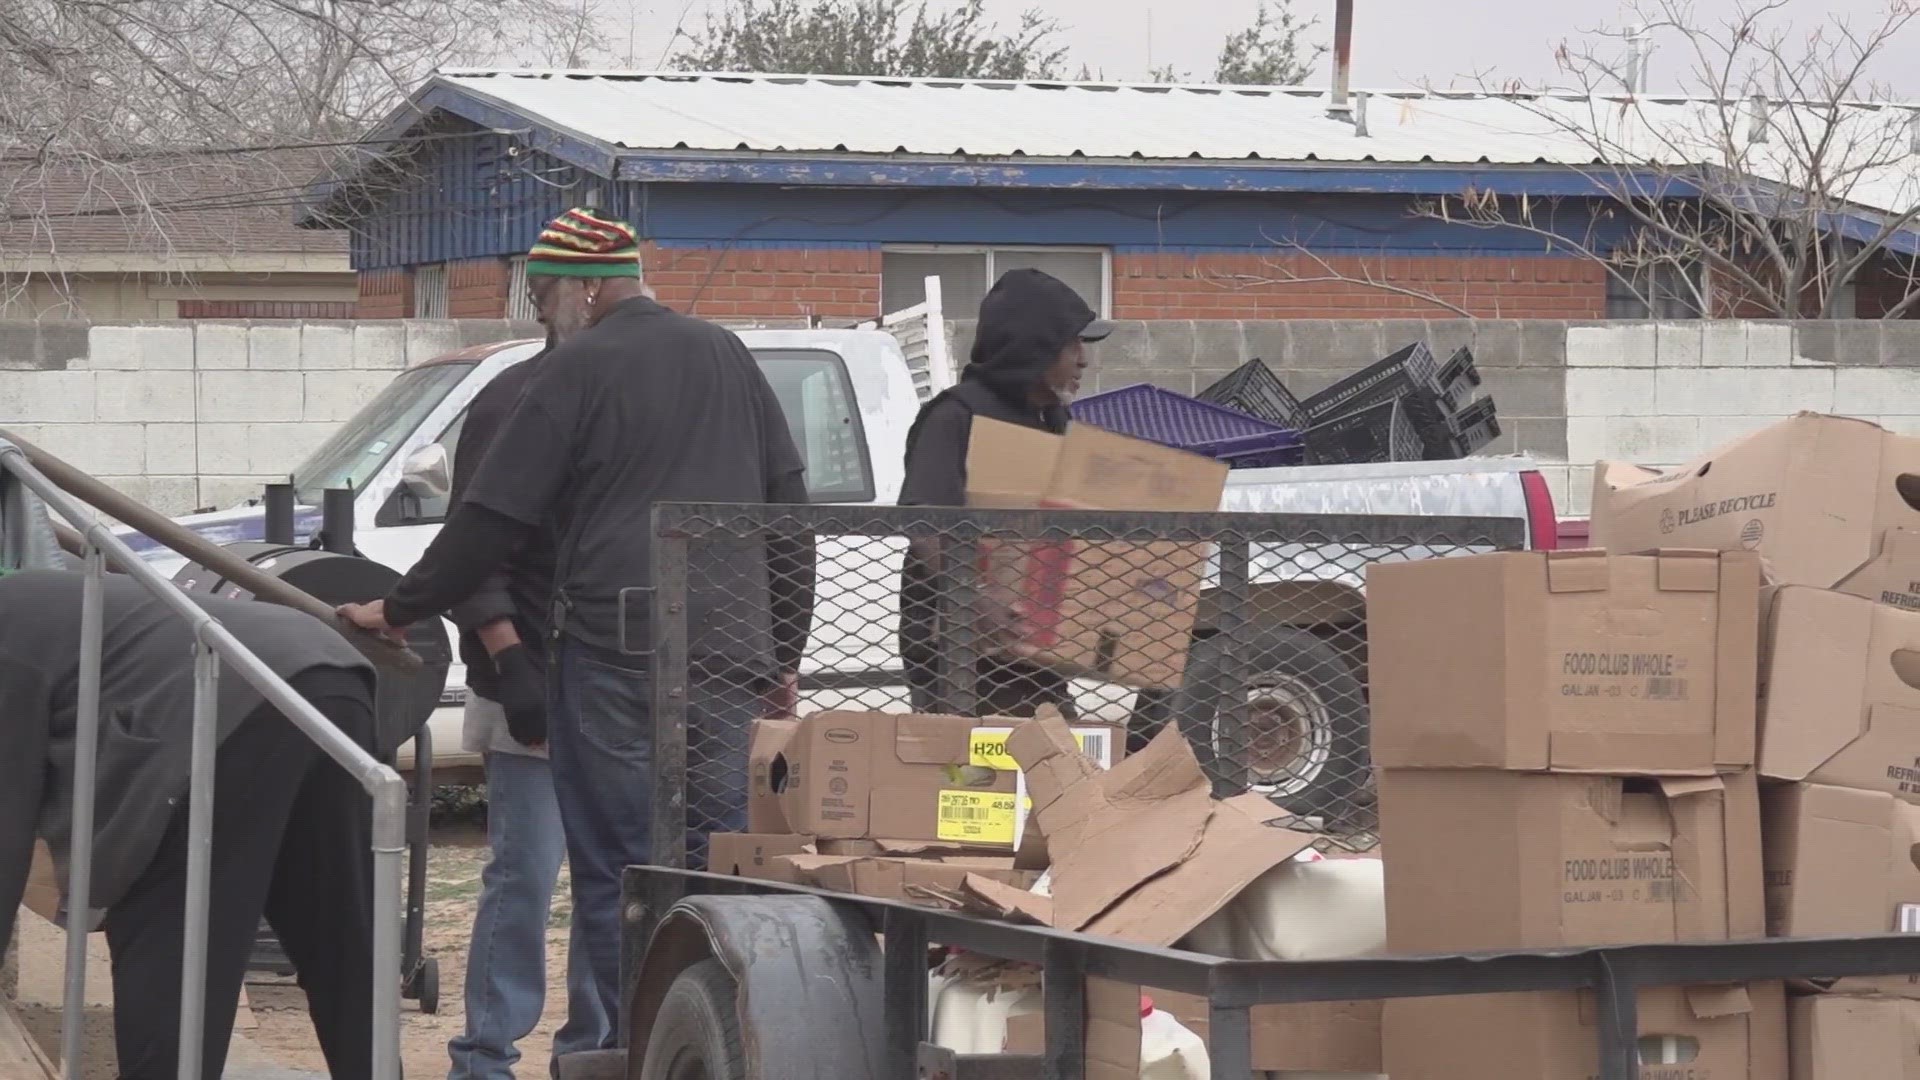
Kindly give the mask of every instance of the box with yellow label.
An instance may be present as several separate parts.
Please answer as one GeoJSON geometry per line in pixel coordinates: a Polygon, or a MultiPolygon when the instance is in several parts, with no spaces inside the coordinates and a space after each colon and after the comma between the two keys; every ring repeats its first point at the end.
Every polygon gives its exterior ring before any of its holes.
{"type": "Polygon", "coordinates": [[[802,719],[769,771],[791,831],[829,839],[874,838],[939,841],[971,847],[1012,848],[1015,830],[1017,773],[971,763],[971,740],[977,720],[950,716],[864,712],[821,712],[802,719]]]}
{"type": "MultiPolygon", "coordinates": [[[[1028,807],[1018,767],[1004,745],[1017,720],[857,712],[822,712],[802,720],[769,770],[791,830],[829,840],[866,838],[938,842],[965,847],[1013,849],[1022,832],[1028,807]]],[[[1124,729],[1105,725],[1087,725],[1074,728],[1083,750],[1104,768],[1124,754],[1124,729]]]]}

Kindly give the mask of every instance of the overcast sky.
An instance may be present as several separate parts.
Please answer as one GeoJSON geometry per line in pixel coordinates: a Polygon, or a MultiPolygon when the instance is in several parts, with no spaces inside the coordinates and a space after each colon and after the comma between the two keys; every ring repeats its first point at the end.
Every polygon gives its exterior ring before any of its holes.
{"type": "MultiPolygon", "coordinates": [[[[1580,41],[1601,24],[1619,25],[1625,9],[1608,0],[1577,4],[1540,0],[1356,0],[1353,86],[1382,89],[1423,85],[1478,87],[1480,73],[1537,83],[1554,75],[1554,49],[1564,40],[1580,41]]],[[[1005,25],[1012,25],[1025,8],[1040,6],[1071,29],[1064,38],[1076,65],[1083,61],[1112,79],[1140,79],[1150,67],[1170,63],[1203,77],[1210,75],[1223,36],[1250,23],[1258,0],[987,0],[987,9],[1005,25]]],[[[708,9],[721,7],[722,0],[602,0],[611,45],[624,63],[630,47],[635,68],[657,68],[678,24],[698,29],[708,9]]],[[[1860,29],[1879,23],[1890,0],[1787,0],[1782,18],[1798,29],[1809,29],[1832,16],[1852,18],[1860,29]]],[[[1920,22],[1915,23],[1876,68],[1875,75],[1903,97],[1920,97],[1920,22]]],[[[1687,79],[1680,42],[1656,43],[1649,89],[1675,89],[1687,79]]],[[[1699,19],[1710,26],[1732,13],[1738,0],[1694,0],[1699,19]]],[[[1323,40],[1329,40],[1334,0],[1294,0],[1296,13],[1321,15],[1323,40]]],[[[959,6],[960,0],[930,0],[935,8],[959,6]]],[[[1324,62],[1314,78],[1327,75],[1324,62]]]]}

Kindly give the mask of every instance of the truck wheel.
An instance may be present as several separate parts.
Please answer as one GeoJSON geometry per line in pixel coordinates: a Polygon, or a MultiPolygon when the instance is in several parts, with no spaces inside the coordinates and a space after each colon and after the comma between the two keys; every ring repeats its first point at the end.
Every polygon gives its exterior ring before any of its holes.
{"type": "MultiPolygon", "coordinates": [[[[1363,687],[1352,667],[1334,647],[1305,629],[1270,625],[1251,630],[1243,646],[1249,673],[1244,731],[1232,731],[1210,705],[1200,708],[1200,715],[1181,724],[1204,766],[1261,793],[1294,813],[1324,817],[1329,828],[1365,827],[1371,819],[1368,711],[1363,687]]],[[[1212,684],[1224,691],[1224,638],[1216,635],[1195,642],[1188,670],[1196,688],[1212,684]]],[[[1149,730],[1167,722],[1177,696],[1158,692],[1151,702],[1143,692],[1136,720],[1149,730]]]]}
{"type": "Polygon", "coordinates": [[[682,970],[667,991],[653,1025],[643,1059],[640,1080],[746,1080],[746,1064],[738,1018],[736,981],[718,959],[707,959],[682,970]]]}

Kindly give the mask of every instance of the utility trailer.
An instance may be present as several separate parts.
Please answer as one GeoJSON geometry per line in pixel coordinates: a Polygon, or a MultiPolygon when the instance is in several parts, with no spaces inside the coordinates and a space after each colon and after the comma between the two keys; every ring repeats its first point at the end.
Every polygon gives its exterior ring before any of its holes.
{"type": "MultiPolygon", "coordinates": [[[[1110,697],[1136,729],[1178,724],[1222,798],[1258,789],[1351,848],[1375,843],[1371,793],[1362,787],[1319,793],[1315,802],[1255,784],[1258,731],[1246,727],[1262,665],[1246,642],[1263,570],[1295,580],[1361,581],[1370,563],[1524,548],[1526,528],[1513,519],[1253,514],[1179,514],[914,508],[662,505],[655,510],[652,554],[653,866],[630,866],[623,877],[621,1049],[568,1056],[559,1063],[560,1080],[1067,1080],[1087,1076],[1087,977],[1191,994],[1207,1002],[1211,1077],[1244,1080],[1253,1075],[1250,1008],[1256,1005],[1555,990],[1593,990],[1599,1003],[1598,1080],[1644,1080],[1638,1056],[1637,991],[1671,985],[1920,972],[1920,935],[1796,939],[1294,962],[1236,960],[982,918],[942,908],[690,870],[688,836],[721,825],[702,818],[705,796],[747,783],[740,761],[708,758],[688,735],[686,701],[703,643],[729,630],[730,597],[690,602],[719,585],[702,553],[779,534],[814,538],[822,572],[839,574],[845,594],[898,570],[903,547],[931,542],[944,554],[938,591],[943,620],[940,700],[952,712],[976,716],[978,639],[968,613],[992,585],[977,571],[979,551],[993,543],[1057,543],[1090,537],[1108,543],[1205,544],[1207,589],[1181,687],[1157,695],[1075,680],[1080,702],[1110,697]],[[931,944],[1041,966],[1046,1051],[1037,1055],[957,1055],[928,1042],[931,944]]],[[[846,709],[906,709],[901,671],[882,667],[854,675],[852,657],[882,655],[874,640],[897,629],[890,621],[838,620],[827,610],[816,615],[811,649],[834,654],[831,682],[803,677],[804,701],[839,692],[846,709]]],[[[1318,639],[1363,688],[1364,626],[1318,639]]]]}

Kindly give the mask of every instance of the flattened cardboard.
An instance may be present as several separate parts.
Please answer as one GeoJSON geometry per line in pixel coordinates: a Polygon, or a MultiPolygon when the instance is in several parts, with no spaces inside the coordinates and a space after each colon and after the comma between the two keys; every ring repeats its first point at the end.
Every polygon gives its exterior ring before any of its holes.
{"type": "Polygon", "coordinates": [[[1590,530],[1593,544],[1618,552],[1660,547],[1695,547],[1759,552],[1781,583],[1830,589],[1874,558],[1888,529],[1920,529],[1920,512],[1901,491],[1920,491],[1920,440],[1893,434],[1868,421],[1806,412],[1755,431],[1665,474],[1623,463],[1602,462],[1596,470],[1590,530]]]}
{"type": "Polygon", "coordinates": [[[747,833],[772,834],[791,832],[773,782],[772,765],[798,725],[797,721],[769,719],[754,722],[750,736],[748,761],[749,783],[747,810],[747,833]]]}
{"type": "Polygon", "coordinates": [[[1822,995],[1794,998],[1789,1005],[1790,1080],[1920,1080],[1920,1002],[1887,998],[1822,995]]]}
{"type": "MultiPolygon", "coordinates": [[[[1400,999],[1387,1001],[1383,1016],[1384,1072],[1395,1080],[1588,1080],[1597,1074],[1598,1004],[1591,991],[1400,999]]],[[[1733,986],[1641,988],[1637,999],[1643,1080],[1781,1080],[1787,1069],[1785,987],[1776,982],[1733,986]]]]}
{"type": "Polygon", "coordinates": [[[1367,579],[1372,760],[1383,768],[1486,768],[1611,773],[1704,774],[1748,767],[1755,761],[1754,715],[1761,566],[1751,554],[1666,550],[1612,557],[1600,551],[1505,553],[1374,565],[1367,579]]]}
{"type": "Polygon", "coordinates": [[[1384,847],[1394,854],[1385,862],[1388,946],[1392,952],[1439,952],[1721,940],[1764,936],[1765,922],[1757,788],[1752,772],[1697,778],[1644,778],[1495,771],[1385,770],[1378,781],[1384,847]]]}
{"type": "MultiPolygon", "coordinates": [[[[1073,674],[1093,675],[1135,687],[1176,687],[1181,683],[1207,553],[1205,544],[1064,541],[982,542],[981,557],[986,586],[1016,617],[1004,651],[1073,674]]],[[[968,505],[1006,508],[1069,507],[1128,510],[1217,510],[1225,487],[1226,464],[1077,423],[1061,437],[985,418],[974,418],[966,467],[968,505]]]]}
{"type": "MultiPolygon", "coordinates": [[[[1920,843],[1920,808],[1888,794],[1816,785],[1781,785],[1764,787],[1761,794],[1769,936],[1871,935],[1898,931],[1900,905],[1920,903],[1920,868],[1914,860],[1920,843]]],[[[1823,980],[1817,985],[1841,993],[1878,993],[1911,998],[1920,997],[1920,974],[1823,980]]]]}
{"type": "Polygon", "coordinates": [[[1030,871],[1014,870],[1011,857],[952,856],[936,858],[896,858],[877,856],[838,856],[798,853],[776,860],[796,873],[799,883],[827,890],[939,907],[960,908],[965,884],[969,877],[983,878],[1017,889],[1030,889],[1038,875],[1030,871]]]}
{"type": "MultiPolygon", "coordinates": [[[[1257,1071],[1353,1073],[1368,1075],[1382,1074],[1382,1001],[1352,1001],[1255,1006],[1251,1010],[1253,1068],[1257,1071]]],[[[1205,1040],[1210,1032],[1209,1010],[1203,997],[1150,989],[1145,991],[1155,1004],[1205,1040]]]]}
{"type": "MultiPolygon", "coordinates": [[[[1268,871],[1311,846],[1316,838],[1259,793],[1217,803],[1186,739],[1170,726],[1139,752],[1102,772],[1081,754],[1065,721],[1051,717],[1019,726],[1008,739],[1008,749],[1024,769],[1033,803],[1032,823],[1045,836],[1052,859],[1053,924],[1057,927],[1163,947],[1177,942],[1268,871]]],[[[1139,1045],[1138,989],[1097,979],[1088,982],[1087,1079],[1092,1080],[1138,1080],[1139,1045]]]]}
{"type": "Polygon", "coordinates": [[[708,863],[712,873],[799,884],[790,869],[780,863],[782,857],[813,852],[814,844],[811,837],[789,834],[715,833],[708,836],[708,863]]]}
{"type": "Polygon", "coordinates": [[[1775,593],[1764,647],[1759,762],[1766,778],[1887,792],[1911,802],[1920,802],[1920,690],[1907,680],[1920,677],[1920,614],[1832,591],[1788,586],[1775,593]]]}
{"type": "Polygon", "coordinates": [[[883,839],[930,841],[1011,850],[1017,774],[967,766],[969,739],[976,720],[961,717],[870,712],[819,712],[802,719],[773,766],[783,811],[793,831],[825,839],[883,839]]]}

